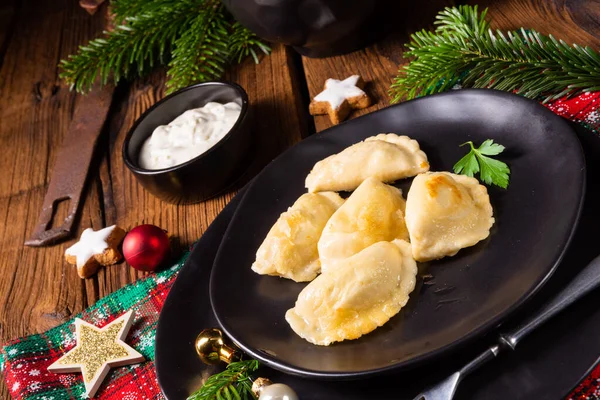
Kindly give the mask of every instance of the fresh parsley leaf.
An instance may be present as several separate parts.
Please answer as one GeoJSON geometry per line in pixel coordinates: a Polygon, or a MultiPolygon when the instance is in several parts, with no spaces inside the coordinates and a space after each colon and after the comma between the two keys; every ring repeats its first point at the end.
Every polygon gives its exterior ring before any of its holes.
{"type": "Polygon", "coordinates": [[[509,183],[510,168],[505,163],[483,155],[477,155],[481,170],[480,173],[480,178],[488,185],[494,184],[503,188],[506,189],[509,183]]]}
{"type": "Polygon", "coordinates": [[[505,147],[488,139],[483,142],[478,149],[474,147],[473,142],[469,141],[461,145],[462,146],[469,144],[471,150],[453,166],[454,173],[466,175],[472,177],[479,172],[481,181],[489,185],[496,185],[505,189],[508,188],[510,171],[508,165],[501,161],[488,157],[500,154],[504,151],[505,147]]]}
{"type": "Polygon", "coordinates": [[[454,165],[454,169],[455,173],[463,174],[468,176],[473,177],[475,173],[479,172],[479,165],[475,156],[474,158],[470,152],[462,158],[454,165]]]}
{"type": "Polygon", "coordinates": [[[492,139],[486,139],[480,146],[478,150],[481,154],[487,155],[489,156],[493,155],[497,155],[503,152],[505,148],[504,146],[496,143],[494,143],[492,139]]]}

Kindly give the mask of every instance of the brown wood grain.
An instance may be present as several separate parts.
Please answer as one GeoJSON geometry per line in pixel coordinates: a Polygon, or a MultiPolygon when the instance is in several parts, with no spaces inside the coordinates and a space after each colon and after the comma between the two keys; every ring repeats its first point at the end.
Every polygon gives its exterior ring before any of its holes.
{"type": "MultiPolygon", "coordinates": [[[[398,23],[394,30],[385,38],[365,49],[341,56],[319,59],[303,58],[303,64],[310,97],[312,98],[322,90],[325,80],[329,78],[342,79],[354,74],[360,74],[367,82],[366,92],[373,98],[374,104],[369,108],[352,112],[349,119],[389,106],[388,90],[399,66],[409,61],[402,57],[403,45],[409,41],[410,34],[418,29],[430,29],[436,13],[454,2],[443,0],[432,0],[426,4],[412,5],[409,12],[398,12],[398,23]]],[[[468,2],[479,5],[481,9],[489,7],[488,16],[494,29],[510,30],[522,27],[531,28],[545,34],[551,34],[568,42],[591,46],[600,51],[600,3],[589,0],[482,0],[468,2]]],[[[314,120],[317,132],[332,126],[327,116],[315,116],[314,120]]]]}
{"type": "MultiPolygon", "coordinates": [[[[68,1],[50,2],[21,2],[11,26],[13,31],[8,33],[9,42],[5,44],[0,75],[1,102],[0,107],[0,146],[5,149],[0,162],[0,168],[3,172],[0,182],[0,337],[3,342],[13,337],[45,330],[56,325],[89,305],[83,283],[64,264],[62,258],[63,245],[40,250],[23,246],[24,241],[35,225],[53,162],[54,149],[60,144],[77,98],[59,83],[56,66],[59,59],[79,41],[87,39],[98,27],[98,20],[89,18],[87,14],[70,5],[68,1]]],[[[85,219],[96,218],[97,210],[88,210],[81,216],[85,219]]],[[[3,384],[0,393],[3,398],[10,398],[3,384]]]]}
{"type": "Polygon", "coordinates": [[[534,29],[544,34],[550,34],[567,42],[591,46],[598,51],[600,47],[600,5],[597,1],[585,0],[505,0],[501,1],[486,0],[478,2],[470,1],[470,3],[477,4],[483,7],[489,7],[488,15],[491,19],[493,28],[504,29],[516,29],[522,27],[534,29]]]}

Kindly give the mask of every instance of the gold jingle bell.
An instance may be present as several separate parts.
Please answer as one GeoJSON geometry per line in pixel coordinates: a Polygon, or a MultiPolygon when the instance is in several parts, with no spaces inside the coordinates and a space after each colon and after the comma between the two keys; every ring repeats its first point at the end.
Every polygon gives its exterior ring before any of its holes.
{"type": "Polygon", "coordinates": [[[225,344],[223,338],[223,334],[220,329],[214,328],[202,330],[197,337],[195,343],[195,349],[201,360],[206,364],[213,365],[217,364],[222,361],[228,364],[239,359],[239,354],[236,349],[225,344]]]}

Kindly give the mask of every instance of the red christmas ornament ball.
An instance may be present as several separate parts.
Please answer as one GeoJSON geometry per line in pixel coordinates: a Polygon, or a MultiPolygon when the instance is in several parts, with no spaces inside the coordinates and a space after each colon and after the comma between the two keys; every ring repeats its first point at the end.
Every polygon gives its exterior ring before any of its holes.
{"type": "Polygon", "coordinates": [[[143,271],[154,271],[164,263],[168,258],[170,254],[170,245],[168,237],[165,231],[155,225],[145,224],[133,228],[126,236],[123,242],[123,255],[131,267],[143,271]]]}

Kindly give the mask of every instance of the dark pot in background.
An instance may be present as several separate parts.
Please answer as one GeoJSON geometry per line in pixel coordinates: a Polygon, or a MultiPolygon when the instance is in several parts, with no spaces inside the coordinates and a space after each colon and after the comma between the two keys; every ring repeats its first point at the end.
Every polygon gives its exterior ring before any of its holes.
{"type": "Polygon", "coordinates": [[[376,22],[377,16],[375,11],[381,9],[381,5],[386,0],[230,0],[223,0],[223,2],[236,19],[259,36],[269,41],[294,46],[298,52],[309,57],[323,57],[347,53],[364,47],[376,39],[381,32],[376,22]]]}

